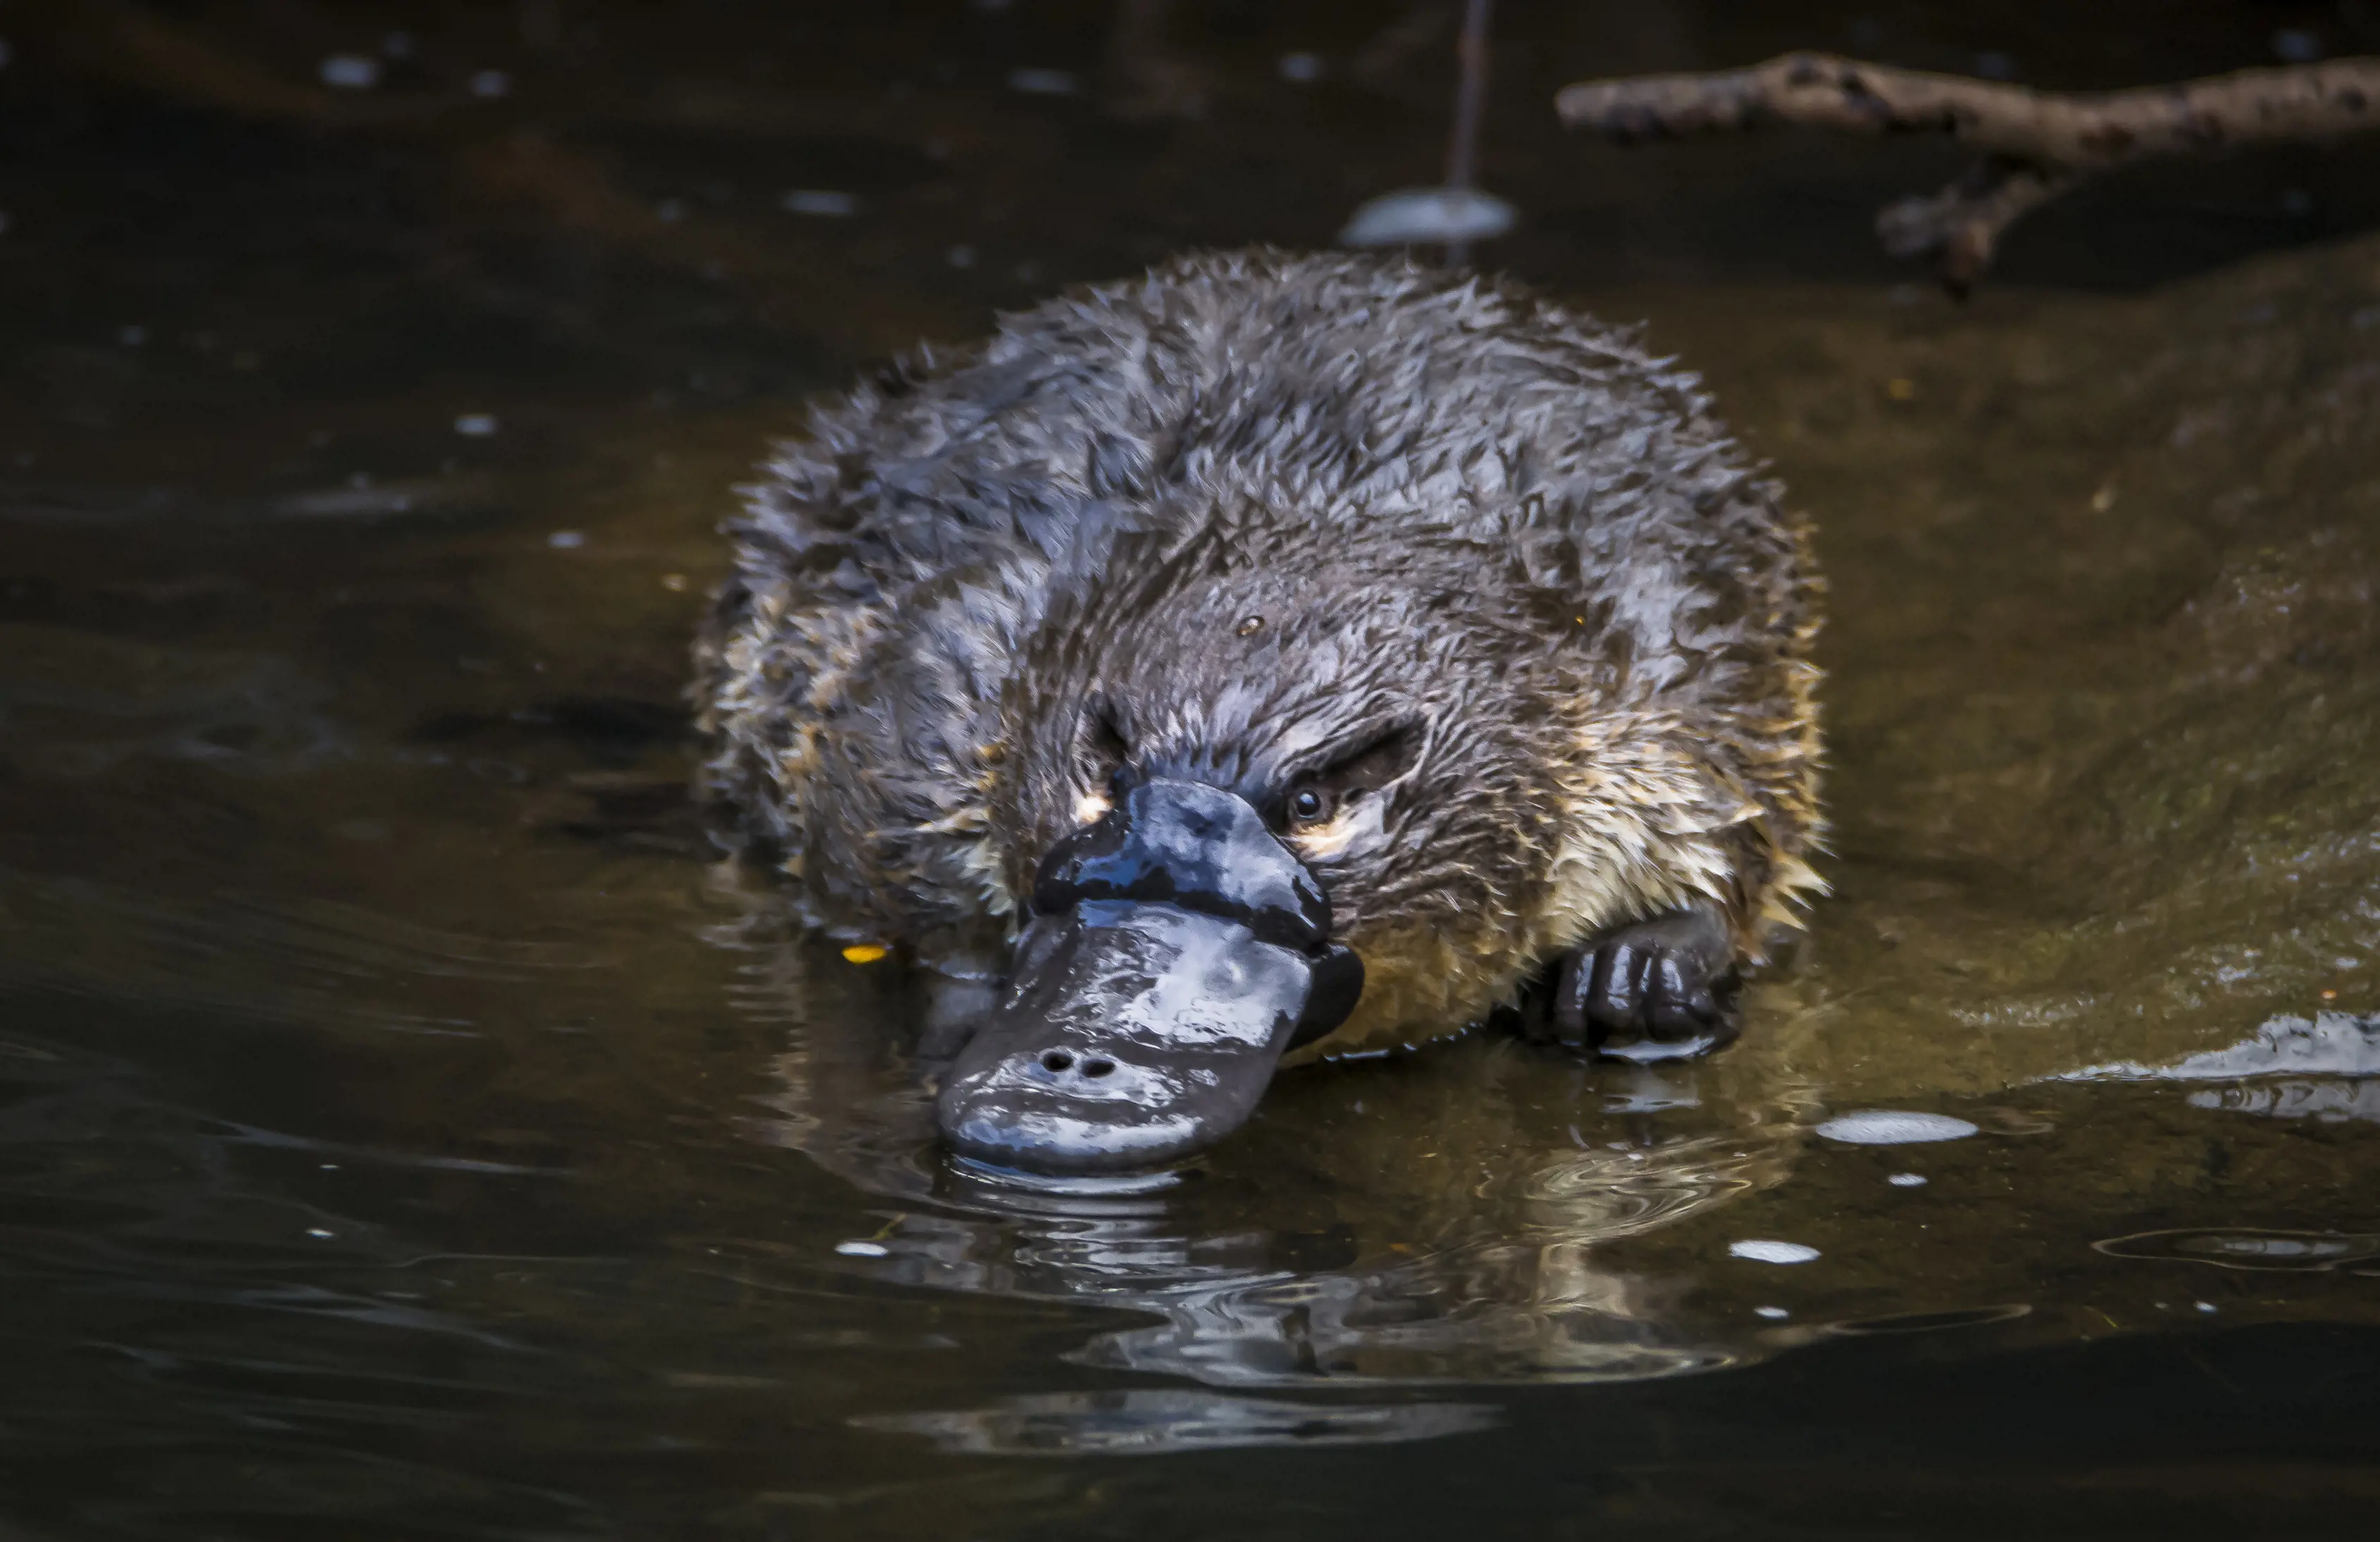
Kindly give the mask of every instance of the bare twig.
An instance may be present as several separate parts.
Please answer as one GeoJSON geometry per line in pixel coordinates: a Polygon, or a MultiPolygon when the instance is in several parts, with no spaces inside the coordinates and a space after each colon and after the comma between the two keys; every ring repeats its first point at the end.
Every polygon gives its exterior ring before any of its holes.
{"type": "Polygon", "coordinates": [[[1943,132],[1983,156],[1963,178],[1933,196],[1900,200],[1879,213],[1876,227],[1888,250],[1900,258],[1933,257],[1945,285],[1961,294],[1989,267],[1998,237],[2022,215],[2096,175],[2142,159],[2210,152],[2233,146],[2323,140],[2380,128],[2380,57],[2350,58],[2306,66],[2254,69],[2171,85],[2093,93],[2060,93],[1812,54],[1794,54],[1740,71],[1633,78],[1572,84],[1558,93],[1555,107],[1567,126],[1600,132],[1621,142],[1789,125],[1871,133],[1943,132]]]}

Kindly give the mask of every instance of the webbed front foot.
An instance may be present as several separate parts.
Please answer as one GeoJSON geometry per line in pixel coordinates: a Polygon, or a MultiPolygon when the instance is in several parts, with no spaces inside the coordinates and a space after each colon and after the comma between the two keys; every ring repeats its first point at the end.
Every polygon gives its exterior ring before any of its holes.
{"type": "Polygon", "coordinates": [[[1724,921],[1714,910],[1694,907],[1631,924],[1581,943],[1563,957],[1555,977],[1552,998],[1531,1022],[1538,1036],[1577,1049],[1639,1062],[1692,1057],[1707,1052],[1733,1039],[1740,1027],[1734,1002],[1738,981],[1733,944],[1724,921]]]}

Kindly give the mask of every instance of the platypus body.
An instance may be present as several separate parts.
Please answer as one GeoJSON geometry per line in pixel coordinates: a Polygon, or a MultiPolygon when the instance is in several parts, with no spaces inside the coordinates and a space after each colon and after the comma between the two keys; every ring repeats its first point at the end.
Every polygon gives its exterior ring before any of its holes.
{"type": "Polygon", "coordinates": [[[809,920],[849,944],[896,948],[936,983],[933,1035],[956,1048],[936,1104],[944,1140],[968,1158],[1039,1172],[1100,1171],[1166,1161],[1243,1123],[1281,1061],[1414,1043],[1517,1006],[1533,1038],[1636,1059],[1704,1051],[1732,1035],[1731,984],[1816,888],[1815,588],[1801,529],[1718,423],[1697,382],[1617,332],[1509,285],[1384,258],[1251,252],[1184,258],[1135,282],[1080,290],[1011,318],[977,347],[921,354],[815,411],[808,435],[781,446],[732,531],[737,557],[698,649],[709,793],[742,847],[783,866],[809,920]]]}

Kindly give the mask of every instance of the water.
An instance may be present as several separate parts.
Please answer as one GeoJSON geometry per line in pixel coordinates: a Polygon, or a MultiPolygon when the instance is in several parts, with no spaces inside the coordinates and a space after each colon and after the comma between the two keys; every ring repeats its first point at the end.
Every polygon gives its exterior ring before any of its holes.
{"type": "Polygon", "coordinates": [[[589,1],[499,8],[91,5],[9,13],[0,405],[0,1524],[29,1536],[1176,1536],[2233,1535],[2344,1531],[2370,1512],[2380,1437],[2380,1108],[2358,1054],[2277,1054],[2309,1035],[2354,1050],[2380,1013],[2380,244],[2351,233],[2380,203],[2368,151],[2143,176],[2045,216],[1967,308],[1906,287],[1864,248],[1866,210],[1943,174],[1935,152],[1780,141],[1622,155],[1563,140],[1532,115],[1569,75],[1730,61],[1866,25],[1909,63],[2001,49],[2029,79],[2087,82],[2253,62],[2281,13],[2208,11],[2081,36],[2023,13],[1814,15],[1776,36],[1683,6],[1644,10],[1642,28],[1514,10],[1482,174],[1530,223],[1488,252],[1692,358],[1823,531],[1837,886],[1803,960],[1759,985],[1743,1042],[1689,1067],[1583,1066],[1494,1035],[1282,1078],[1249,1131],[1174,1183],[1027,1188],[939,1159],[902,1052],[903,982],[791,936],[767,884],[715,862],[686,807],[685,652],[735,483],[800,399],[920,335],[964,337],[1001,306],[1196,241],[1324,241],[1363,197],[1432,175],[1442,72],[1352,78],[1380,18],[1353,6],[1190,15],[1181,53],[1130,78],[1201,81],[1204,116],[1108,115],[1096,10],[1029,6],[832,11],[711,5],[680,18],[589,1]],[[1964,1122],[1961,1139],[1862,1146],[1817,1131],[1861,1112],[1964,1122]],[[313,90],[329,56],[376,58],[370,89],[313,90]],[[1073,95],[1010,89],[1019,71],[1064,72],[1073,95]],[[852,212],[788,212],[787,194],[825,190],[852,212]]]}

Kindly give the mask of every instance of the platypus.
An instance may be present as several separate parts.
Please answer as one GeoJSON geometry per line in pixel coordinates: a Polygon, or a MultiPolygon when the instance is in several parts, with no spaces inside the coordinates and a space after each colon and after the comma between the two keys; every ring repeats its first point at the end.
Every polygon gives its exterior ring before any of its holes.
{"type": "Polygon", "coordinates": [[[951,1054],[935,1103],[942,1139],[964,1158],[1036,1172],[1100,1172],[1169,1162],[1243,1124],[1280,1063],[1412,1044],[1513,1011],[1534,1038],[1638,1060],[1705,1051],[1734,1033],[1733,986],[1818,892],[1817,579],[1804,528],[1720,425],[1698,380],[1613,329],[1509,282],[1393,258],[1259,250],[1181,257],[1135,281],[1081,288],[1002,321],[985,343],[920,351],[812,411],[807,433],[779,445],[729,529],[736,553],[697,648],[704,789],[734,844],[783,868],[803,917],[866,960],[887,951],[926,972],[929,1038],[951,1054]]]}

